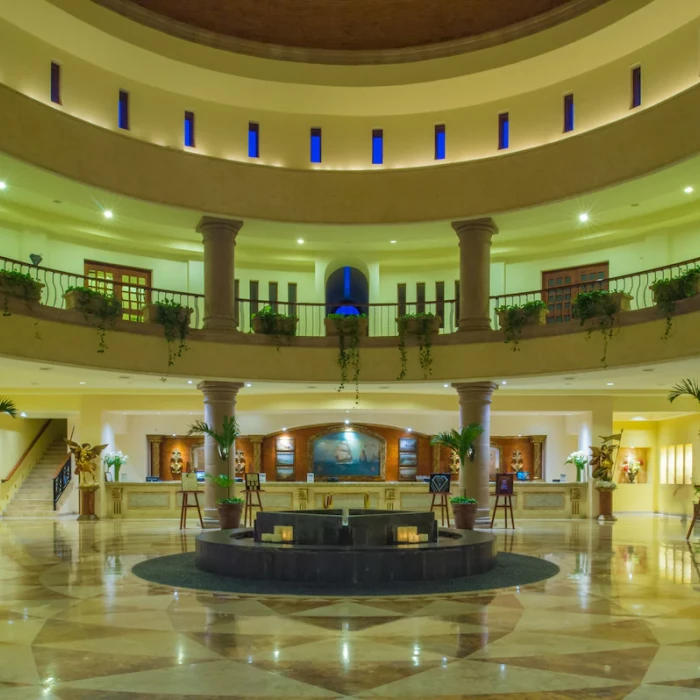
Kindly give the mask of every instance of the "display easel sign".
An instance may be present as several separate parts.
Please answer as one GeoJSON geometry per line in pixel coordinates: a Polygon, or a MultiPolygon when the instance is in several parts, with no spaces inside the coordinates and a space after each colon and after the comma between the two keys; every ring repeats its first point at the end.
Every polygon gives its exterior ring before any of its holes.
{"type": "Polygon", "coordinates": [[[429,489],[430,493],[449,493],[450,491],[451,473],[438,473],[430,475],[429,482],[429,489]]]}
{"type": "Polygon", "coordinates": [[[181,481],[182,491],[198,491],[197,473],[181,473],[181,481]]]}
{"type": "Polygon", "coordinates": [[[512,496],[514,492],[514,476],[511,472],[510,474],[496,474],[496,495],[501,496],[512,496]]]}
{"type": "Polygon", "coordinates": [[[255,491],[260,490],[260,482],[261,484],[260,474],[254,473],[249,473],[245,475],[245,487],[247,491],[255,491]]]}

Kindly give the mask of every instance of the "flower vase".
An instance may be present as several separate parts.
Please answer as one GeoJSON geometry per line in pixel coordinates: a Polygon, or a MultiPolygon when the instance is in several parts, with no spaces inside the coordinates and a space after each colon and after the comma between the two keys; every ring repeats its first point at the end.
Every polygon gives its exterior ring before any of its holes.
{"type": "Polygon", "coordinates": [[[119,478],[121,465],[114,464],[114,482],[119,482],[119,478]]]}
{"type": "Polygon", "coordinates": [[[583,474],[584,468],[582,467],[577,467],[577,476],[576,474],[577,483],[582,483],[583,481],[583,474]]]}
{"type": "Polygon", "coordinates": [[[629,474],[628,472],[628,477],[629,483],[635,483],[635,481],[636,475],[630,472],[629,474]]]}

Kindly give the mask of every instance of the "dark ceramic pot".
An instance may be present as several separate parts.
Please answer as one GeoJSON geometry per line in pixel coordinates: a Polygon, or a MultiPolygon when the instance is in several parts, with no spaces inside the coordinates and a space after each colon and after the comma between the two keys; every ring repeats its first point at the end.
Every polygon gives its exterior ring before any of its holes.
{"type": "Polygon", "coordinates": [[[455,525],[455,529],[469,530],[473,530],[475,525],[478,505],[476,504],[460,503],[451,503],[452,507],[455,525]]]}
{"type": "Polygon", "coordinates": [[[242,502],[233,504],[218,504],[217,508],[219,514],[220,528],[223,530],[240,528],[243,506],[242,502]]]}

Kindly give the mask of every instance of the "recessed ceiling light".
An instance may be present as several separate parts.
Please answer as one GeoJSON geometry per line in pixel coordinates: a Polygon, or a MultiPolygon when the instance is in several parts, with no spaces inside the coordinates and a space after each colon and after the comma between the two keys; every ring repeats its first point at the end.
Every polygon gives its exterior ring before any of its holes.
{"type": "Polygon", "coordinates": [[[395,240],[390,240],[391,245],[392,244],[396,244],[398,242],[395,240]]]}
{"type": "Polygon", "coordinates": [[[112,210],[107,209],[103,211],[103,214],[104,218],[108,219],[112,219],[113,218],[113,214],[112,210]]]}
{"type": "Polygon", "coordinates": [[[7,187],[7,183],[4,181],[0,181],[0,190],[5,190],[7,187]]]}
{"type": "Polygon", "coordinates": [[[177,437],[176,436],[175,432],[174,434],[172,434],[173,437],[177,437]]]}
{"type": "Polygon", "coordinates": [[[686,186],[683,191],[687,194],[691,194],[693,191],[694,193],[694,187],[690,186],[686,186]]]}
{"type": "Polygon", "coordinates": [[[246,383],[246,387],[252,387],[252,384],[250,383],[246,383]]]}
{"type": "Polygon", "coordinates": [[[578,218],[581,223],[584,223],[589,221],[589,214],[585,212],[579,214],[578,218]]]}
{"type": "Polygon", "coordinates": [[[299,238],[298,240],[297,238],[297,243],[300,244],[300,245],[305,243],[305,240],[303,238],[299,238]]]}
{"type": "Polygon", "coordinates": [[[645,421],[646,419],[645,417],[641,416],[636,416],[631,419],[634,421],[645,421]]]}
{"type": "Polygon", "coordinates": [[[347,425],[350,423],[349,419],[345,419],[344,423],[347,425]]]}
{"type": "Polygon", "coordinates": [[[449,384],[444,384],[444,386],[443,384],[444,388],[449,388],[449,384]]]}
{"type": "Polygon", "coordinates": [[[506,385],[507,383],[508,382],[504,380],[502,381],[501,382],[502,385],[506,385]]]}
{"type": "Polygon", "coordinates": [[[26,418],[27,416],[26,412],[21,412],[20,415],[20,417],[26,418]]]}
{"type": "Polygon", "coordinates": [[[287,429],[288,428],[284,427],[283,426],[282,431],[286,431],[287,429]]]}
{"type": "Polygon", "coordinates": [[[607,382],[607,386],[612,386],[615,384],[612,382],[607,382]]]}
{"type": "Polygon", "coordinates": [[[80,385],[84,385],[87,383],[84,381],[80,381],[79,383],[80,385]]]}
{"type": "Polygon", "coordinates": [[[193,380],[188,380],[187,383],[191,385],[192,383],[193,385],[193,380]]]}

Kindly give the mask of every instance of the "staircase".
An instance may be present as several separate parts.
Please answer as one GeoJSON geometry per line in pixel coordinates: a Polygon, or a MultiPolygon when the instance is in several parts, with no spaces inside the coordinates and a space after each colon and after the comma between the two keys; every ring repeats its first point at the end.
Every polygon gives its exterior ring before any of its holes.
{"type": "Polygon", "coordinates": [[[15,494],[3,513],[4,518],[47,518],[56,516],[53,507],[53,477],[58,470],[65,462],[68,456],[65,442],[62,438],[54,441],[47,449],[41,459],[27,477],[15,494]]]}

